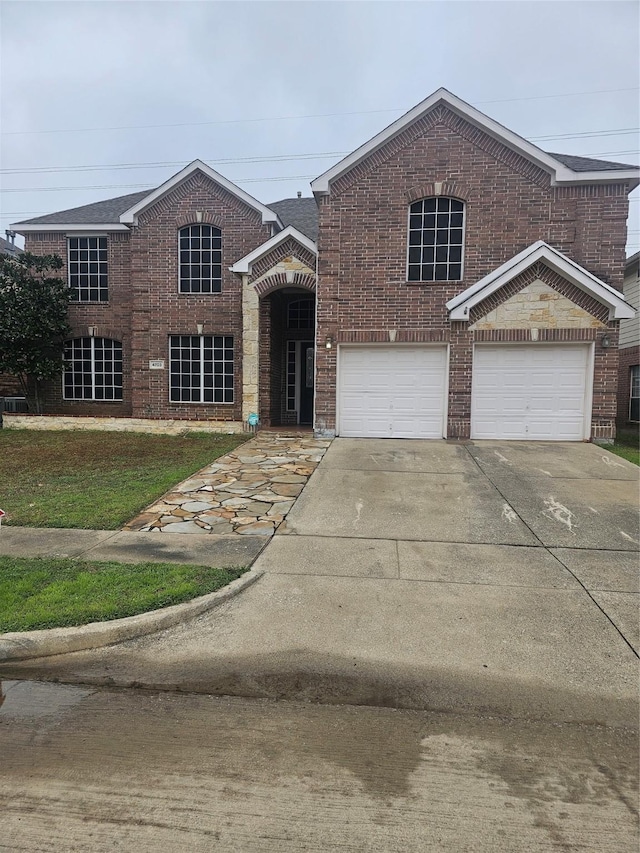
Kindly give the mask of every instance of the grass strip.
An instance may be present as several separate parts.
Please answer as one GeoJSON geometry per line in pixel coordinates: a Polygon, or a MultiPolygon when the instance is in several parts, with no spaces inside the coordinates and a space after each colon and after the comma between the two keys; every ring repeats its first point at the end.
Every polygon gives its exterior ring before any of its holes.
{"type": "Polygon", "coordinates": [[[0,632],[19,631],[81,625],[94,621],[105,621],[135,615],[159,608],[184,602],[222,588],[243,574],[247,568],[222,569],[200,566],[158,563],[124,564],[109,562],[83,561],[65,558],[20,558],[0,556],[0,632]]]}
{"type": "Polygon", "coordinates": [[[636,465],[640,466],[640,441],[638,429],[628,429],[622,428],[617,431],[615,443],[605,447],[611,452],[631,462],[636,465]]]}
{"type": "Polygon", "coordinates": [[[116,530],[175,485],[241,444],[249,436],[196,433],[174,436],[119,432],[77,431],[0,430],[0,506],[7,514],[6,523],[23,526],[116,530]]]}

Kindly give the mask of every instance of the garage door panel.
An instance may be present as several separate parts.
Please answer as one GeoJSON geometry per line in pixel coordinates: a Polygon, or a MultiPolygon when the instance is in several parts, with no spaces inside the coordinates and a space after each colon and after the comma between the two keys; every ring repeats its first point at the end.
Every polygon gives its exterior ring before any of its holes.
{"type": "Polygon", "coordinates": [[[533,346],[524,344],[509,346],[475,346],[474,355],[472,393],[472,438],[490,438],[544,440],[580,440],[584,438],[588,356],[588,345],[553,345],[533,346]]]}
{"type": "Polygon", "coordinates": [[[446,380],[446,347],[401,346],[397,347],[379,345],[367,347],[340,347],[339,410],[339,434],[346,437],[440,438],[443,434],[446,380]]]}

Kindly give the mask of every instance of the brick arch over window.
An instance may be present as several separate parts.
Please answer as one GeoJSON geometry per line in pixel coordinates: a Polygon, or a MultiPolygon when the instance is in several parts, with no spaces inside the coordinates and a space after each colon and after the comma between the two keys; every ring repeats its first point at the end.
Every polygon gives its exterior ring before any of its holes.
{"type": "Polygon", "coordinates": [[[294,273],[293,277],[286,273],[278,273],[267,277],[255,285],[255,290],[260,298],[278,290],[287,287],[296,287],[315,292],[316,286],[316,279],[314,275],[299,273],[294,273]]]}
{"type": "Polygon", "coordinates": [[[424,183],[410,188],[406,192],[406,197],[409,204],[428,197],[448,196],[466,202],[472,200],[475,194],[475,190],[461,180],[451,180],[433,181],[424,183]]]}
{"type": "Polygon", "coordinates": [[[222,291],[222,232],[219,227],[203,222],[191,222],[178,229],[178,247],[179,261],[178,266],[179,292],[185,294],[203,294],[218,293],[222,291]]]}
{"type": "Polygon", "coordinates": [[[182,215],[176,219],[176,226],[180,229],[186,226],[198,224],[210,224],[222,230],[223,223],[222,218],[207,210],[198,211],[194,210],[186,214],[182,215]]]}
{"type": "Polygon", "coordinates": [[[412,282],[441,282],[460,281],[463,276],[463,256],[466,206],[463,200],[446,195],[433,195],[410,202],[408,209],[408,230],[407,281],[412,282]]]}

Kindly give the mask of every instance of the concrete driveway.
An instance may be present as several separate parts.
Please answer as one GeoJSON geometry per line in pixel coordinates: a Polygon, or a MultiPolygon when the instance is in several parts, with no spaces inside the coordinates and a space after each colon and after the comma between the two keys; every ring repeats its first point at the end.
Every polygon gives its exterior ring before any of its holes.
{"type": "Polygon", "coordinates": [[[4,674],[123,685],[133,684],[223,694],[506,714],[510,716],[633,726],[637,725],[638,571],[638,468],[593,445],[338,439],[334,442],[275,537],[258,559],[267,575],[236,599],[197,619],[161,633],[104,649],[2,667],[4,674]]]}

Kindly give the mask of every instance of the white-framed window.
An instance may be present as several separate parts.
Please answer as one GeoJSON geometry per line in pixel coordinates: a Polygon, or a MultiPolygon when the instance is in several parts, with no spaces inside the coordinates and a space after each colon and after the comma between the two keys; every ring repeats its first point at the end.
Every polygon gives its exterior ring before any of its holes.
{"type": "Polygon", "coordinates": [[[228,404],[234,402],[234,367],[233,336],[181,335],[171,335],[169,341],[170,369],[170,402],[205,403],[219,403],[228,404]]]}
{"type": "Polygon", "coordinates": [[[307,330],[315,328],[315,298],[305,298],[289,302],[287,310],[287,325],[289,329],[296,330],[307,330]]]}
{"type": "Polygon", "coordinates": [[[123,397],[123,369],[122,346],[120,341],[97,337],[84,337],[65,341],[64,352],[65,367],[63,374],[63,399],[68,400],[121,401],[123,397]]]}
{"type": "Polygon", "coordinates": [[[286,404],[287,411],[296,411],[296,385],[297,345],[297,341],[287,341],[287,369],[286,384],[287,392],[286,396],[287,406],[286,404]]]}
{"type": "Polygon", "coordinates": [[[208,224],[193,224],[179,229],[179,293],[216,293],[222,291],[222,267],[221,230],[208,224]]]}
{"type": "Polygon", "coordinates": [[[630,393],[629,416],[629,420],[635,422],[640,421],[640,365],[633,365],[630,370],[630,393]]]}
{"type": "Polygon", "coordinates": [[[407,280],[411,282],[456,281],[462,279],[465,206],[463,202],[457,199],[446,197],[433,197],[414,202],[409,208],[408,251],[407,280]]]}
{"type": "Polygon", "coordinates": [[[80,302],[103,302],[108,301],[108,279],[107,236],[102,236],[67,237],[68,247],[68,268],[69,284],[72,294],[72,300],[80,302]]]}

